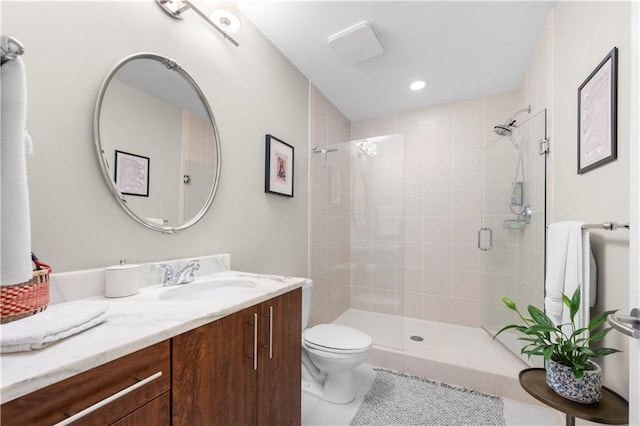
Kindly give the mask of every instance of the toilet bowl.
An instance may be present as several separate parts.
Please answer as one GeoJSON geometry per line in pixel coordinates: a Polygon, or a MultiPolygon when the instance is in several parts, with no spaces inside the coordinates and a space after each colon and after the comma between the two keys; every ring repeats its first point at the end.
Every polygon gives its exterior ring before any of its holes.
{"type": "Polygon", "coordinates": [[[355,397],[354,369],[366,360],[372,345],[371,337],[360,331],[350,327],[332,324],[320,324],[307,329],[312,281],[308,280],[303,287],[303,306],[302,361],[303,391],[321,398],[326,401],[339,404],[350,403],[355,397]]]}

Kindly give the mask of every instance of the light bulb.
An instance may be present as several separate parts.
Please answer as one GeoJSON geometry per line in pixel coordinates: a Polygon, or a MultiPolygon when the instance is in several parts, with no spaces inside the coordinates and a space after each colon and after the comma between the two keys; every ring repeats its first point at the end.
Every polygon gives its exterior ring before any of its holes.
{"type": "Polygon", "coordinates": [[[232,34],[238,32],[240,28],[240,20],[237,15],[228,10],[224,9],[216,9],[211,12],[209,17],[213,22],[223,30],[228,33],[232,34]]]}

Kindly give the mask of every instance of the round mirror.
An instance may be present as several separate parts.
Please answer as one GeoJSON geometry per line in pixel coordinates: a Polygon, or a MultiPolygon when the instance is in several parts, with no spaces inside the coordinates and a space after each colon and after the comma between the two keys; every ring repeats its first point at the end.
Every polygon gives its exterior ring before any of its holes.
{"type": "Polygon", "coordinates": [[[101,86],[94,114],[94,137],[99,162],[105,181],[118,202],[131,217],[148,228],[167,233],[172,233],[190,226],[202,218],[212,203],[219,179],[221,159],[219,138],[212,111],[203,93],[188,73],[175,60],[152,53],[140,53],[126,57],[114,67],[101,86]]]}

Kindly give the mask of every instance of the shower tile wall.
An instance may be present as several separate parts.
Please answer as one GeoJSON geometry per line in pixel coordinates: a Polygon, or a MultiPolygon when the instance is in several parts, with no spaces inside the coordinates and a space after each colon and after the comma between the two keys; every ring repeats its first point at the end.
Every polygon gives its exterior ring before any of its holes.
{"type": "Polygon", "coordinates": [[[215,175],[215,168],[211,166],[217,162],[217,152],[211,148],[209,141],[214,137],[213,130],[208,120],[188,111],[184,111],[182,119],[182,147],[183,173],[191,177],[189,184],[184,184],[182,193],[184,210],[181,214],[181,222],[186,218],[193,218],[198,214],[208,197],[215,175]]]}
{"type": "MultiPolygon", "coordinates": [[[[350,159],[348,150],[339,150],[327,154],[326,161],[323,154],[311,154],[311,226],[310,275],[314,282],[311,312],[310,325],[331,322],[349,307],[349,239],[350,159]]],[[[310,152],[313,147],[324,147],[350,140],[350,121],[314,86],[310,84],[310,152]]]]}
{"type": "MultiPolygon", "coordinates": [[[[351,140],[396,133],[404,133],[404,210],[403,214],[404,232],[401,240],[403,261],[396,268],[396,279],[402,280],[397,287],[403,290],[402,310],[405,316],[477,327],[481,326],[482,268],[481,252],[476,247],[477,231],[481,225],[482,200],[483,146],[498,138],[492,131],[494,124],[504,122],[519,107],[516,91],[424,108],[363,121],[353,122],[351,126],[351,140]]],[[[360,286],[352,280],[350,307],[384,311],[389,308],[363,304],[359,300],[366,300],[366,293],[374,294],[374,289],[360,286]]],[[[514,254],[514,264],[518,257],[514,254]]]]}

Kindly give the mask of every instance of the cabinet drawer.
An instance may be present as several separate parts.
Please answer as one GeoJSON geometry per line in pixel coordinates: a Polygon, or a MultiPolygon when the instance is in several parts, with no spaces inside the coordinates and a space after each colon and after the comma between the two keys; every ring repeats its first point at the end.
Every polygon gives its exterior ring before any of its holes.
{"type": "Polygon", "coordinates": [[[117,398],[74,422],[73,425],[98,424],[110,424],[132,412],[170,389],[170,342],[167,340],[70,378],[1,405],[1,422],[3,426],[18,425],[53,425],[122,391],[123,395],[117,398]],[[136,384],[158,373],[162,372],[158,377],[135,389],[136,384]],[[126,394],[122,390],[135,388],[126,394]]]}
{"type": "Polygon", "coordinates": [[[168,426],[171,424],[170,413],[170,393],[166,391],[166,393],[143,406],[114,423],[110,426],[139,426],[143,425],[156,426],[168,426]]]}

